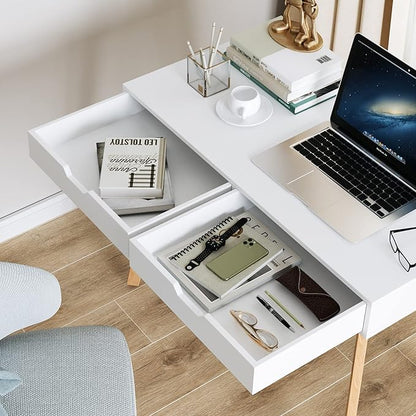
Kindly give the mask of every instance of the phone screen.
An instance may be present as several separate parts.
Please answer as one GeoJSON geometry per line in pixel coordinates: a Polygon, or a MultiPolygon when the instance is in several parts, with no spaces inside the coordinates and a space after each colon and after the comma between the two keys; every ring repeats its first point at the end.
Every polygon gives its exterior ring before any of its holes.
{"type": "Polygon", "coordinates": [[[206,264],[207,268],[217,275],[220,278],[227,281],[259,260],[267,255],[269,251],[254,239],[248,238],[206,264]]]}

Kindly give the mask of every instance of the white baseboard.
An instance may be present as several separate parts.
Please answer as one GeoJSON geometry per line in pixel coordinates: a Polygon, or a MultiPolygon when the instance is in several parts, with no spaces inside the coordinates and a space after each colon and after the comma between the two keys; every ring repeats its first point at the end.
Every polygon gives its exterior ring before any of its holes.
{"type": "Polygon", "coordinates": [[[74,203],[64,194],[61,192],[46,199],[29,206],[7,216],[0,220],[0,243],[15,237],[21,234],[75,209],[76,207],[74,203]]]}

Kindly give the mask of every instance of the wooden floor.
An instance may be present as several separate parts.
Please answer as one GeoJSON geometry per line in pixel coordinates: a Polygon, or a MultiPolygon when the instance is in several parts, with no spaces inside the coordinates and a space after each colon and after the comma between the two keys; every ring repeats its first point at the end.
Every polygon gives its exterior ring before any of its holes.
{"type": "MultiPolygon", "coordinates": [[[[252,397],[240,384],[143,282],[138,288],[126,287],[126,280],[129,268],[128,261],[82,213],[77,210],[0,245],[0,260],[33,265],[53,272],[60,281],[63,295],[62,306],[56,315],[48,321],[27,329],[96,324],[115,326],[122,330],[129,344],[135,374],[138,415],[173,416],[177,415],[266,416],[333,416],[344,415],[354,341],[349,340],[252,397]]],[[[359,416],[416,416],[416,315],[414,313],[371,339],[369,343],[359,410],[359,416]]]]}

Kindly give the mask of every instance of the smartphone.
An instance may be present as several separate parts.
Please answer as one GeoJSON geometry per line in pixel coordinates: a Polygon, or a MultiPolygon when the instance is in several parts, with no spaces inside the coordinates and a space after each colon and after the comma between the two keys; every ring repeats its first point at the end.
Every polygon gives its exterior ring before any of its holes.
{"type": "Polygon", "coordinates": [[[270,252],[253,238],[248,238],[243,241],[224,253],[207,263],[206,264],[207,268],[217,275],[221,279],[226,280],[230,279],[256,262],[267,255],[270,252]]]}

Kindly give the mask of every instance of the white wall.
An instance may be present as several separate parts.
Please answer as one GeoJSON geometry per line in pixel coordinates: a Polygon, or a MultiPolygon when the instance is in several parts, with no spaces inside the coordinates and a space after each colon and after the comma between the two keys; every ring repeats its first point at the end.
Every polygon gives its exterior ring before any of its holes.
{"type": "Polygon", "coordinates": [[[120,92],[123,82],[182,58],[187,54],[186,40],[190,40],[195,47],[206,46],[210,35],[211,22],[216,21],[217,25],[224,26],[223,41],[228,40],[230,34],[275,16],[278,10],[282,9],[283,0],[264,0],[260,2],[248,0],[92,0],[2,0],[0,19],[0,217],[1,218],[60,190],[56,187],[29,158],[27,147],[27,130],[38,125],[120,92]]]}
{"type": "Polygon", "coordinates": [[[416,31],[415,27],[416,21],[416,0],[398,0],[393,3],[389,42],[389,50],[410,65],[416,68],[416,31]]]}

